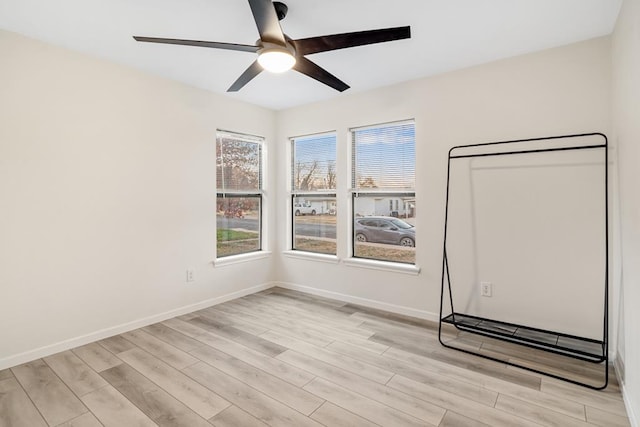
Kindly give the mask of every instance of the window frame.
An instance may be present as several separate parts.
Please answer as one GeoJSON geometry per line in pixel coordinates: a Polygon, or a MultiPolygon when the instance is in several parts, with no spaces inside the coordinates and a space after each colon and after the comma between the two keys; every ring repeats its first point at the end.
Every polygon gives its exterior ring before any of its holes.
{"type": "MultiPolygon", "coordinates": [[[[376,269],[394,269],[405,270],[412,274],[420,271],[415,254],[413,262],[406,262],[375,258],[356,256],[356,235],[355,231],[356,211],[356,201],[358,197],[383,197],[390,198],[390,206],[393,206],[393,199],[399,204],[399,199],[411,198],[416,201],[415,179],[413,189],[363,188],[357,188],[357,181],[358,171],[356,166],[357,160],[357,155],[355,135],[357,131],[405,125],[409,124],[413,126],[415,136],[415,118],[397,121],[349,128],[349,175],[350,181],[349,196],[349,214],[348,231],[350,235],[348,252],[350,256],[346,262],[352,265],[360,265],[376,269]]],[[[417,238],[414,238],[414,251],[416,251],[417,238]]],[[[414,136],[414,150],[418,147],[414,136]]],[[[416,156],[414,151],[414,169],[416,156]]]]}
{"type": "Polygon", "coordinates": [[[218,226],[216,218],[216,228],[215,261],[215,265],[232,264],[240,260],[258,258],[267,253],[265,249],[265,235],[263,227],[265,208],[265,194],[264,185],[265,179],[266,149],[265,145],[266,141],[265,137],[234,131],[230,131],[222,129],[216,129],[216,212],[219,199],[244,198],[257,198],[259,206],[258,213],[258,248],[254,250],[233,254],[220,256],[218,249],[219,242],[217,236],[218,226]],[[217,171],[219,158],[217,154],[217,145],[220,138],[225,137],[233,139],[241,142],[257,144],[258,150],[258,189],[246,190],[228,190],[221,187],[217,179],[217,171]]]}

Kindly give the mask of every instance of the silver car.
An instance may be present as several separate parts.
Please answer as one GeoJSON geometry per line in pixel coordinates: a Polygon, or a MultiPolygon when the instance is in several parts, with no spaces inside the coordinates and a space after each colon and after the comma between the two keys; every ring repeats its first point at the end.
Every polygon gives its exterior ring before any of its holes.
{"type": "Polygon", "coordinates": [[[385,243],[410,247],[415,247],[415,227],[412,225],[398,218],[382,216],[372,216],[354,219],[354,234],[357,242],[385,243]]]}

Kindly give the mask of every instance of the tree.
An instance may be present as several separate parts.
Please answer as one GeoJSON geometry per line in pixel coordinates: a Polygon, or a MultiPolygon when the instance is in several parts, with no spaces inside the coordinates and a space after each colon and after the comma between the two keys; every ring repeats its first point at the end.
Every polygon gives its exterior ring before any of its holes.
{"type": "Polygon", "coordinates": [[[336,187],[336,176],[335,167],[333,163],[328,161],[327,165],[326,184],[326,188],[329,189],[335,189],[336,187]]]}
{"type": "Polygon", "coordinates": [[[316,179],[315,174],[318,168],[318,162],[314,160],[314,161],[309,163],[305,163],[298,161],[295,167],[295,189],[307,191],[312,190],[316,187],[316,179]]]}
{"type": "Polygon", "coordinates": [[[225,190],[256,190],[260,188],[260,144],[225,138],[219,138],[216,145],[216,166],[217,188],[225,190]]]}
{"type": "Polygon", "coordinates": [[[318,166],[318,162],[314,160],[310,166],[308,170],[302,179],[300,185],[300,190],[314,190],[314,183],[315,179],[314,175],[316,170],[318,166]]]}
{"type": "Polygon", "coordinates": [[[378,188],[378,187],[373,178],[369,176],[370,177],[362,177],[358,180],[358,184],[359,188],[378,188]]]}

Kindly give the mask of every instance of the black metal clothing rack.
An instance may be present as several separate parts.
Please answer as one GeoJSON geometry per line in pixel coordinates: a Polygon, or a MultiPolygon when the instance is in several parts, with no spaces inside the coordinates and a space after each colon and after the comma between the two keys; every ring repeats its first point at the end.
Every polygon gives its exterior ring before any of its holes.
{"type": "Polygon", "coordinates": [[[608,249],[609,244],[608,205],[608,139],[603,133],[587,133],[536,138],[456,146],[450,149],[448,157],[442,271],[439,325],[439,341],[443,346],[477,356],[545,375],[596,390],[601,390],[607,387],[609,378],[608,363],[608,293],[609,258],[608,249]],[[604,219],[605,243],[603,311],[604,315],[603,322],[602,339],[593,339],[540,329],[532,327],[456,312],[454,307],[451,280],[447,255],[447,238],[449,218],[449,198],[452,161],[463,158],[515,155],[521,154],[555,152],[572,150],[602,150],[604,154],[604,219]],[[521,345],[604,366],[604,384],[594,385],[552,372],[545,371],[495,357],[465,348],[456,347],[443,341],[442,334],[443,323],[455,326],[457,330],[521,345]],[[587,137],[595,137],[604,142],[581,145],[563,145],[544,148],[535,148],[535,143],[573,141],[587,137]],[[445,300],[445,291],[448,287],[450,314],[443,315],[445,300]]]}

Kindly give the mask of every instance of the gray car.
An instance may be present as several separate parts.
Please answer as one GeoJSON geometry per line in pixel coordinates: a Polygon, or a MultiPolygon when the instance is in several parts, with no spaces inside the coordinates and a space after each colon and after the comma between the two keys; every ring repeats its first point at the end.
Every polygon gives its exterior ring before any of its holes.
{"type": "Polygon", "coordinates": [[[372,216],[368,217],[357,218],[354,222],[354,234],[357,242],[385,243],[410,247],[415,247],[415,227],[412,225],[398,218],[382,216],[372,216]]]}

